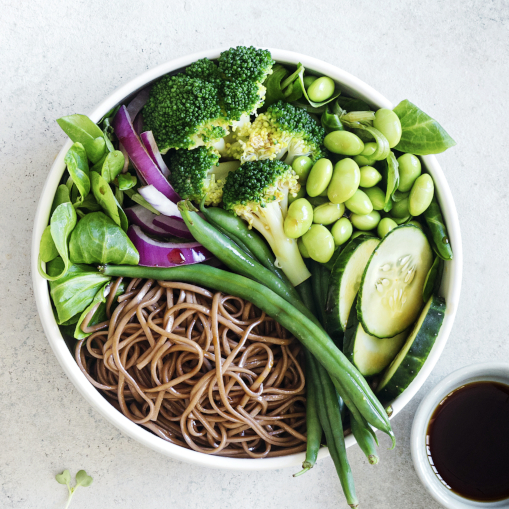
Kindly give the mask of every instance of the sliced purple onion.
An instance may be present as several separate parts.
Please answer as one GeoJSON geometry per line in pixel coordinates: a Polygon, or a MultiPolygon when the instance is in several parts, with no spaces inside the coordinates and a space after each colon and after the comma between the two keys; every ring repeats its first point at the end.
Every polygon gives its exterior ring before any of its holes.
{"type": "Polygon", "coordinates": [[[139,253],[140,257],[139,265],[154,267],[169,267],[200,263],[208,259],[212,258],[212,254],[205,249],[202,245],[197,242],[163,242],[155,240],[149,237],[143,232],[139,226],[130,226],[127,232],[127,234],[139,253]]]}
{"type": "Polygon", "coordinates": [[[133,127],[137,135],[141,135],[140,134],[143,128],[143,114],[140,112],[135,118],[132,123],[133,123],[133,127]]]}
{"type": "Polygon", "coordinates": [[[153,221],[157,216],[141,205],[136,205],[136,206],[125,208],[124,211],[130,223],[132,223],[138,226],[146,233],[157,236],[169,236],[168,232],[154,224],[153,221]]]}
{"type": "Polygon", "coordinates": [[[127,106],[127,111],[131,119],[135,119],[142,109],[146,103],[149,97],[151,89],[151,85],[141,90],[127,106]]]}
{"type": "Polygon", "coordinates": [[[152,159],[135,131],[126,107],[122,105],[114,118],[113,123],[115,133],[127,152],[131,161],[137,170],[148,184],[153,186],[161,193],[170,200],[176,202],[180,201],[180,197],[174,190],[168,181],[161,172],[157,165],[152,159]]]}
{"type": "Polygon", "coordinates": [[[128,169],[129,163],[129,157],[125,148],[122,144],[123,143],[119,143],[119,149],[122,153],[124,156],[124,165],[122,171],[122,173],[126,173],[128,169]]]}
{"type": "Polygon", "coordinates": [[[177,217],[181,218],[181,214],[176,204],[165,196],[158,190],[152,185],[148,185],[143,187],[138,188],[138,193],[155,209],[163,215],[173,217],[177,217]]]}
{"type": "Polygon", "coordinates": [[[191,233],[181,218],[164,216],[165,215],[161,215],[155,217],[152,224],[156,227],[166,232],[166,235],[171,235],[182,238],[189,239],[194,239],[191,233]]]}
{"type": "Polygon", "coordinates": [[[140,137],[144,145],[152,159],[156,163],[163,174],[167,179],[170,175],[170,171],[164,161],[160,152],[158,148],[152,131],[148,131],[141,133],[140,137]]]}

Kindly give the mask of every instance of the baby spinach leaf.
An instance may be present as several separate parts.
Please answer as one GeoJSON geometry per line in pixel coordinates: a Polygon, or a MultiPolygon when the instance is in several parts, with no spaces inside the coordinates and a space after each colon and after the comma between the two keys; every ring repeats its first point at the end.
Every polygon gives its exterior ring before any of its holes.
{"type": "Polygon", "coordinates": [[[121,222],[115,198],[110,186],[104,178],[96,172],[92,171],[90,175],[91,177],[92,191],[97,202],[103,210],[117,225],[121,226],[121,222]]]}
{"type": "Polygon", "coordinates": [[[61,204],[63,203],[70,202],[70,195],[69,188],[64,184],[62,184],[58,186],[53,202],[51,210],[51,214],[53,214],[54,210],[61,204]]]}
{"type": "Polygon", "coordinates": [[[401,122],[402,132],[401,140],[395,148],[397,150],[418,155],[437,154],[457,144],[437,121],[432,118],[408,100],[404,100],[397,105],[394,110],[401,122]]]}
{"type": "Polygon", "coordinates": [[[122,191],[124,191],[130,189],[136,185],[137,183],[137,177],[128,173],[122,174],[122,173],[117,176],[118,188],[122,191]]]}
{"type": "MultiPolygon", "coordinates": [[[[77,323],[74,333],[75,339],[79,340],[88,337],[91,333],[82,332],[81,325],[88,313],[98,304],[99,305],[88,323],[89,327],[96,325],[105,321],[108,319],[106,312],[106,303],[111,283],[106,283],[96,294],[93,300],[82,313],[77,323]]],[[[114,297],[117,297],[125,292],[125,288],[124,283],[121,283],[118,287],[114,297]]]]}
{"type": "Polygon", "coordinates": [[[48,225],[45,229],[41,237],[40,246],[40,259],[46,263],[56,258],[59,254],[55,244],[51,235],[50,226],[48,225]]]}
{"type": "Polygon", "coordinates": [[[75,209],[79,210],[80,209],[86,210],[86,211],[90,212],[101,211],[102,209],[100,205],[97,202],[93,194],[89,194],[85,199],[74,204],[75,209]]]}
{"type": "Polygon", "coordinates": [[[387,184],[384,211],[388,212],[392,209],[393,201],[393,197],[398,187],[399,183],[399,164],[394,154],[391,150],[389,154],[386,161],[386,180],[387,184]]]}
{"type": "Polygon", "coordinates": [[[109,263],[118,264],[137,265],[139,261],[139,256],[138,252],[124,231],[107,216],[101,212],[93,212],[85,216],[78,224],[71,236],[70,245],[70,257],[73,263],[95,263],[102,264],[109,263]]]}
{"type": "Polygon", "coordinates": [[[62,258],[58,257],[48,263],[48,273],[53,277],[49,284],[51,297],[57,313],[57,323],[62,324],[70,321],[76,315],[80,313],[88,306],[95,296],[97,292],[110,278],[96,271],[93,267],[86,265],[71,264],[63,277],[55,280],[54,275],[61,273],[66,268],[62,258]]]}
{"type": "Polygon", "coordinates": [[[104,179],[109,183],[113,181],[121,172],[123,168],[125,160],[123,153],[115,150],[108,153],[105,159],[101,169],[101,174],[104,179]]]}
{"type": "Polygon", "coordinates": [[[90,193],[90,186],[89,169],[87,155],[82,144],[76,141],[70,148],[65,157],[65,162],[70,175],[81,196],[82,200],[90,193]]]}
{"type": "Polygon", "coordinates": [[[72,141],[81,143],[85,148],[88,158],[94,163],[98,161],[103,155],[106,150],[106,144],[104,139],[102,130],[91,120],[87,116],[78,114],[62,117],[56,121],[59,125],[72,141]]]}
{"type": "Polygon", "coordinates": [[[47,280],[52,281],[56,280],[64,276],[68,269],[69,265],[69,255],[68,240],[71,233],[76,225],[77,219],[75,209],[71,203],[63,203],[56,208],[51,217],[50,222],[50,230],[52,239],[57,250],[63,262],[62,272],[59,274],[53,274],[45,273],[41,266],[42,258],[42,254],[40,251],[38,266],[40,275],[47,280]]]}

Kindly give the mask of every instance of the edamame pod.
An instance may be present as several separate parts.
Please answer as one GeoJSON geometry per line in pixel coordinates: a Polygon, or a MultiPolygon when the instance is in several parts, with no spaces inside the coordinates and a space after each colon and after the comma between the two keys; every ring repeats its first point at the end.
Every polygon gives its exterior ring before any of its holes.
{"type": "Polygon", "coordinates": [[[320,205],[313,210],[313,223],[327,225],[331,224],[335,222],[344,214],[345,210],[344,204],[334,204],[328,201],[327,203],[320,205]]]}
{"type": "Polygon", "coordinates": [[[330,98],[333,94],[335,89],[335,85],[334,81],[330,78],[326,76],[322,76],[322,77],[315,79],[307,89],[307,93],[310,99],[315,102],[321,102],[325,101],[330,98]]]}
{"type": "Polygon", "coordinates": [[[339,246],[347,242],[350,238],[352,236],[353,230],[352,224],[348,218],[342,217],[334,224],[331,230],[332,235],[336,246],[339,246]]]}
{"type": "Polygon", "coordinates": [[[326,148],[333,153],[349,156],[358,156],[364,149],[364,142],[356,135],[348,131],[333,131],[326,135],[323,142],[326,148]]]}
{"type": "Polygon", "coordinates": [[[360,167],[360,186],[364,188],[370,188],[374,186],[382,180],[382,175],[372,166],[367,165],[360,167]]]}
{"type": "Polygon", "coordinates": [[[416,179],[414,184],[411,189],[408,201],[408,209],[411,215],[417,216],[425,212],[431,203],[434,193],[434,185],[432,177],[428,174],[423,174],[416,179]]]}
{"type": "Polygon", "coordinates": [[[343,203],[353,196],[360,184],[360,171],[358,166],[352,158],[345,158],[338,162],[334,167],[334,171],[328,187],[328,192],[327,196],[332,203],[343,203]]]}
{"type": "Polygon", "coordinates": [[[407,153],[402,155],[397,159],[399,167],[399,181],[398,190],[402,192],[406,192],[410,191],[415,181],[421,174],[421,163],[418,157],[412,154],[407,153]]]}
{"type": "Polygon", "coordinates": [[[284,231],[287,236],[294,239],[298,238],[308,231],[313,221],[313,209],[310,203],[304,198],[300,198],[291,203],[288,209],[287,215],[284,221],[284,231]]]}
{"type": "Polygon", "coordinates": [[[373,206],[369,198],[366,193],[359,189],[358,189],[351,198],[350,198],[345,202],[345,206],[352,212],[356,214],[363,215],[368,214],[373,211],[373,206]]]}
{"type": "Polygon", "coordinates": [[[307,156],[300,156],[295,158],[292,164],[292,168],[295,172],[299,178],[299,182],[301,185],[302,190],[302,185],[306,182],[310,171],[313,166],[313,163],[311,158],[307,156]]]}
{"type": "Polygon", "coordinates": [[[307,179],[306,188],[307,194],[312,197],[318,196],[325,190],[326,190],[331,180],[333,172],[332,162],[328,159],[322,158],[315,163],[311,169],[307,179]]]}
{"type": "Polygon", "coordinates": [[[377,211],[383,210],[385,204],[385,200],[386,196],[384,191],[377,186],[369,188],[364,188],[363,190],[370,200],[372,204],[374,210],[379,210],[377,211]]]}
{"type": "Polygon", "coordinates": [[[383,134],[389,143],[390,148],[395,147],[401,139],[402,131],[401,123],[399,117],[391,110],[384,108],[380,108],[375,114],[375,118],[372,126],[383,134]]]}
{"type": "Polygon", "coordinates": [[[302,236],[302,241],[309,255],[309,257],[318,262],[325,263],[329,261],[334,253],[334,240],[331,233],[325,226],[317,224],[313,224],[309,230],[302,236]]]}
{"type": "Polygon", "coordinates": [[[363,215],[353,214],[349,217],[353,225],[356,228],[360,230],[367,231],[375,229],[378,225],[381,219],[381,216],[379,212],[374,209],[371,213],[363,215]]]}

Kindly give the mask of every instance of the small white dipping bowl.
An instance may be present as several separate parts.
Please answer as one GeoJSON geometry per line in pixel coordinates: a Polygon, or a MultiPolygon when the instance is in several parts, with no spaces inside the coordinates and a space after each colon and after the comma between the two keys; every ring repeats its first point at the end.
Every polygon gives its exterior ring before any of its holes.
{"type": "MultiPolygon", "coordinates": [[[[268,470],[300,465],[305,457],[304,453],[274,458],[260,459],[229,458],[203,454],[168,443],[132,422],[107,402],[103,397],[88,381],[78,367],[60,332],[52,311],[47,281],[38,274],[37,265],[40,238],[49,221],[50,211],[54,195],[65,169],[64,157],[71,144],[70,139],[60,151],[51,168],[42,191],[35,218],[32,242],[32,272],[34,292],[41,321],[49,342],[59,362],[71,381],[91,406],[124,433],[150,448],[175,459],[213,468],[244,470],[268,470]]],[[[448,229],[449,237],[454,253],[454,260],[446,262],[441,290],[447,305],[446,315],[441,329],[430,355],[414,381],[393,403],[392,418],[411,400],[427,378],[442,352],[452,328],[459,301],[462,275],[462,249],[460,229],[456,208],[446,178],[434,156],[423,156],[422,160],[424,167],[434,179],[436,192],[448,229]]],[[[270,49],[273,59],[281,63],[296,65],[300,62],[310,71],[333,78],[339,84],[343,94],[362,99],[377,108],[383,107],[392,109],[394,105],[378,92],[351,74],[323,61],[298,53],[276,49],[270,49]]],[[[166,74],[175,72],[202,58],[216,59],[226,47],[197,53],[176,59],[149,70],[119,88],[94,109],[88,116],[95,122],[116,105],[125,101],[142,88],[166,74]]],[[[347,448],[356,443],[351,434],[346,440],[347,448]]],[[[318,457],[328,456],[328,449],[322,448],[318,457]]],[[[407,95],[413,95],[410,89],[407,95]]]]}
{"type": "Polygon", "coordinates": [[[462,509],[487,508],[492,509],[509,508],[509,499],[493,502],[478,502],[459,496],[445,486],[437,476],[428,458],[426,439],[428,424],[434,411],[443,399],[459,387],[473,382],[486,381],[500,382],[509,386],[509,363],[495,362],[488,362],[473,365],[459,369],[442,380],[422,401],[414,417],[411,434],[411,451],[414,467],[422,483],[435,500],[448,509],[462,509]]]}

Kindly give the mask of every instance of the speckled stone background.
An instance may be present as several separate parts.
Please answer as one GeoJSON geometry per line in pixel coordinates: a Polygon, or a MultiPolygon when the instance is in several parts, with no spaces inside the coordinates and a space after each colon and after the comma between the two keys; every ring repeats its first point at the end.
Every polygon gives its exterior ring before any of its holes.
{"type": "Polygon", "coordinates": [[[55,474],[68,467],[73,473],[82,467],[95,478],[92,487],[76,492],[73,509],[98,508],[232,508],[299,509],[346,507],[331,459],[323,460],[307,475],[293,480],[291,469],[258,473],[214,471],[172,461],[125,437],[84,402],[56,361],[43,332],[32,296],[29,259],[32,226],[37,203],[48,169],[66,137],[53,120],[65,114],[88,111],[120,85],[149,68],[179,56],[218,45],[254,44],[298,51],[329,61],[360,77],[396,103],[407,97],[440,121],[459,144],[438,158],[448,177],[462,224],[465,259],[462,298],[453,332],[440,361],[418,395],[393,422],[399,446],[388,452],[389,441],[381,437],[380,465],[369,466],[358,448],[348,450],[362,507],[372,509],[435,509],[439,506],[426,494],[413,469],[408,445],[413,414],[424,395],[449,372],[474,362],[509,358],[508,239],[509,210],[508,133],[509,2],[503,0],[335,1],[188,1],[0,0],[0,375],[0,508],[64,508],[67,489],[54,481],[55,474]]]}

